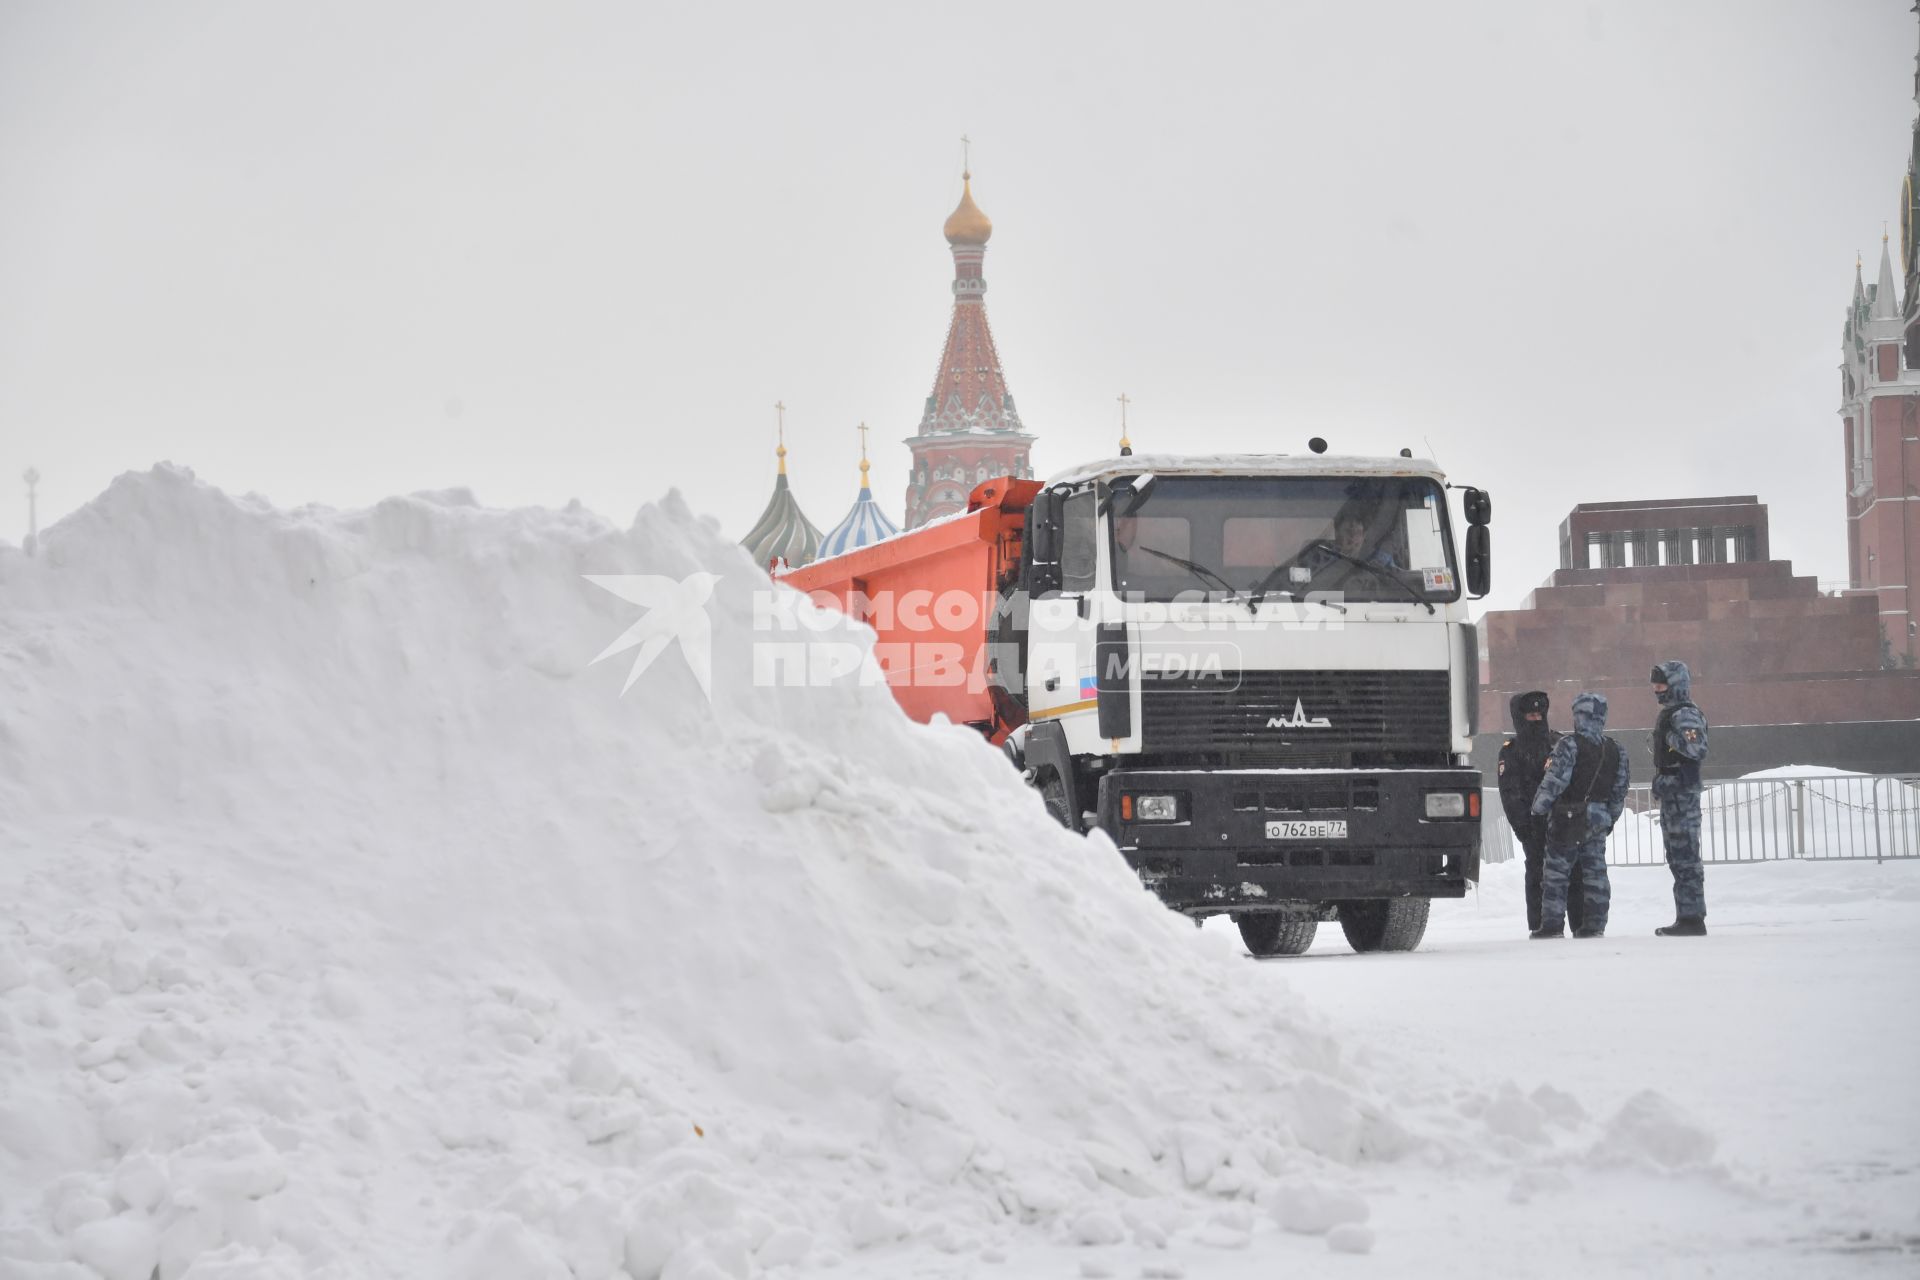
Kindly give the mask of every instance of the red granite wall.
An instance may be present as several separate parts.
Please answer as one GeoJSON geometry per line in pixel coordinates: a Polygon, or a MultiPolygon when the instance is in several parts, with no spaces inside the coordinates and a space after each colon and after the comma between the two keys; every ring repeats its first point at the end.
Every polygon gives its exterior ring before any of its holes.
{"type": "Polygon", "coordinates": [[[1654,662],[1678,658],[1693,670],[1696,698],[1714,723],[1756,725],[1920,718],[1920,672],[1882,672],[1878,599],[1873,596],[1824,597],[1812,578],[1795,576],[1788,561],[1752,561],[1743,563],[1556,572],[1519,610],[1490,612],[1481,620],[1487,651],[1481,710],[1482,728],[1498,731],[1509,723],[1507,700],[1515,692],[1539,687],[1552,695],[1561,724],[1574,694],[1587,689],[1606,693],[1611,701],[1610,726],[1617,729],[1650,728],[1658,711],[1647,679],[1654,662]]]}
{"type": "Polygon", "coordinates": [[[1765,560],[1770,554],[1768,507],[1749,494],[1735,497],[1577,505],[1563,524],[1563,535],[1569,536],[1571,555],[1575,563],[1584,563],[1586,538],[1592,533],[1643,532],[1711,527],[1744,526],[1754,530],[1752,559],[1765,560]]]}

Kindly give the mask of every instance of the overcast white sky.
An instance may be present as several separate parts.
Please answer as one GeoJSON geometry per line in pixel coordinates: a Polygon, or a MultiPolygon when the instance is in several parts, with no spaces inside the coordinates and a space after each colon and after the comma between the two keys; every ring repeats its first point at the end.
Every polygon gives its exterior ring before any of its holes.
{"type": "Polygon", "coordinates": [[[1837,346],[1857,248],[1874,271],[1882,222],[1895,217],[1911,127],[1916,22],[1903,0],[1070,5],[125,3],[13,0],[0,6],[0,535],[24,532],[23,469],[39,466],[43,524],[93,497],[115,474],[171,458],[229,490],[348,506],[415,489],[467,485],[490,505],[581,501],[620,520],[673,485],[737,536],[759,512],[772,482],[773,401],[785,399],[797,495],[823,529],[842,516],[856,489],[857,421],[875,427],[875,490],[898,518],[907,452],[946,332],[951,264],[939,227],[959,194],[959,134],[974,137],[975,194],[997,228],[985,263],[994,331],[1042,473],[1111,451],[1120,390],[1142,449],[1287,450],[1320,433],[1344,451],[1428,450],[1458,478],[1495,491],[1496,604],[1513,604],[1557,563],[1557,524],[1576,501],[1753,492],[1772,505],[1774,553],[1823,578],[1845,577],[1837,346]]]}

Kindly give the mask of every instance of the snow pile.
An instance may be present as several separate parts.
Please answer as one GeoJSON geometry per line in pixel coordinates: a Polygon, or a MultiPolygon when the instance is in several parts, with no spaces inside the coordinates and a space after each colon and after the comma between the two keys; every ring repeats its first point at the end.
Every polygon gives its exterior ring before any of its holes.
{"type": "Polygon", "coordinates": [[[1739,776],[1738,781],[1756,781],[1810,779],[1856,779],[1874,776],[1862,772],[1815,764],[1793,764],[1748,772],[1739,776]]]}
{"type": "Polygon", "coordinates": [[[1254,1211],[1353,1251],[1371,1243],[1353,1169],[1414,1145],[1295,997],[1252,973],[1227,934],[1193,929],[1142,892],[1109,845],[1060,833],[1003,761],[967,730],[910,725],[880,687],[772,688],[753,680],[754,595],[766,582],[739,550],[669,497],[622,531],[581,510],[488,511],[460,492],[393,499],[365,511],[278,510],[165,468],[129,477],[45,536],[41,561],[0,553],[0,993],[0,1274],[120,1277],[358,1275],[714,1277],[818,1265],[891,1242],[989,1256],[1014,1236],[1152,1244],[1195,1224],[1244,1238],[1254,1211]],[[626,662],[588,663],[642,613],[583,574],[713,575],[711,704],[678,648],[662,651],[622,699],[626,662]]]}

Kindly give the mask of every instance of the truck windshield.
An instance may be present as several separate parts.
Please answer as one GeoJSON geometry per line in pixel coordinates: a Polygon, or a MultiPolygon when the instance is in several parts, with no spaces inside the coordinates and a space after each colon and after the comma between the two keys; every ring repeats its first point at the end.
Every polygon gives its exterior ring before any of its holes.
{"type": "Polygon", "coordinates": [[[1355,601],[1452,601],[1460,595],[1444,494],[1432,479],[1396,477],[1175,476],[1160,474],[1133,493],[1122,487],[1109,510],[1114,590],[1123,597],[1153,601],[1259,595],[1299,599],[1309,594],[1355,601]]]}

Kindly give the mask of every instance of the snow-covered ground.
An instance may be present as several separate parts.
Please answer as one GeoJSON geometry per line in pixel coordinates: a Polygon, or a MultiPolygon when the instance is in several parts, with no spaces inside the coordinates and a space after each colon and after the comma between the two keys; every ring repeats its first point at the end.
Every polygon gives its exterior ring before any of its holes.
{"type": "MultiPolygon", "coordinates": [[[[1428,1107],[1478,1106],[1469,1086],[1510,1082],[1524,1095],[1544,1087],[1572,1097],[1592,1117],[1668,1111],[1674,1137],[1691,1125],[1713,1149],[1692,1174],[1647,1187],[1603,1150],[1570,1159],[1554,1158],[1515,1179],[1512,1199],[1482,1205],[1484,1222],[1463,1223],[1452,1191],[1411,1177],[1373,1201],[1381,1275],[1408,1274],[1414,1258],[1434,1275],[1540,1275],[1544,1256],[1572,1265],[1571,1274],[1775,1275],[1912,1274],[1920,1271],[1920,862],[1732,865],[1708,867],[1709,938],[1656,939],[1651,930],[1674,915],[1665,868],[1615,869],[1609,936],[1597,941],[1530,942],[1526,937],[1519,862],[1490,868],[1476,897],[1437,905],[1425,944],[1406,966],[1396,956],[1352,956],[1335,927],[1325,927],[1309,956],[1259,966],[1327,1013],[1349,1044],[1366,1045],[1355,1065],[1426,1083],[1428,1107]]],[[[1235,1274],[1191,1267],[1189,1275],[1235,1274]]]]}
{"type": "MultiPolygon", "coordinates": [[[[1673,916],[1665,868],[1616,870],[1610,935],[1601,941],[1532,943],[1525,936],[1520,863],[1490,868],[1477,896],[1436,906],[1425,945],[1415,956],[1353,955],[1335,926],[1325,926],[1307,957],[1259,962],[1260,979],[1311,1001],[1337,1029],[1357,1068],[1393,1080],[1402,1116],[1427,1135],[1483,1120],[1496,1132],[1476,1158],[1430,1151],[1380,1170],[1364,1186],[1375,1244],[1365,1257],[1328,1257],[1321,1242],[1261,1220],[1252,1236],[1178,1236],[1166,1249],[1029,1247],[1010,1258],[1004,1274],[1250,1280],[1288,1274],[1394,1277],[1671,1276],[1909,1276],[1920,1272],[1920,907],[1920,862],[1745,865],[1709,868],[1710,938],[1657,940],[1650,930],[1673,916]]],[[[988,1275],[989,1271],[927,1266],[903,1273],[880,1261],[856,1274],[988,1275]]]]}
{"type": "Polygon", "coordinates": [[[281,511],[164,468],[127,478],[46,535],[42,560],[0,552],[0,1279],[348,1277],[1144,1276],[1666,1274],[1910,1274],[1917,1262],[1915,952],[1920,866],[1771,866],[1710,870],[1711,939],[1668,943],[1647,934],[1667,913],[1662,871],[1622,872],[1608,940],[1534,945],[1519,928],[1518,866],[1493,869],[1479,899],[1441,906],[1420,954],[1357,958],[1329,941],[1295,962],[1251,963],[1226,925],[1196,930],[1143,894],[1108,844],[1059,832],[1002,760],[965,730],[908,724],[879,687],[772,688],[751,679],[757,570],[713,528],[669,498],[621,530],[584,511],[488,511],[457,491],[394,499],[362,512],[281,511]],[[712,575],[712,701],[678,651],[662,652],[623,699],[621,664],[590,661],[640,614],[584,574],[712,575]]]}

